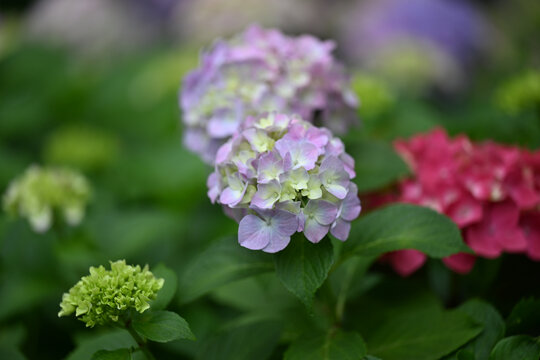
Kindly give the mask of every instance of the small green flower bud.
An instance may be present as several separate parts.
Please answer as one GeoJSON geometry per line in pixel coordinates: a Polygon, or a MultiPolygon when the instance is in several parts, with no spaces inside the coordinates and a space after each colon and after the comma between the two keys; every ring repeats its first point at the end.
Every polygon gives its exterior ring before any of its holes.
{"type": "Polygon", "coordinates": [[[83,219],[86,205],[90,197],[90,187],[85,177],[78,173],[64,168],[44,168],[33,165],[11,183],[4,195],[3,204],[5,211],[13,215],[17,215],[28,219],[35,232],[46,232],[52,224],[55,211],[59,213],[70,226],[77,226],[83,219]]]}
{"type": "Polygon", "coordinates": [[[110,262],[111,270],[107,270],[102,266],[89,268],[90,275],[84,277],[66,293],[64,293],[60,305],[61,309],[57,316],[66,316],[74,313],[81,321],[85,322],[87,327],[92,327],[97,324],[102,325],[112,324],[118,322],[131,310],[142,313],[150,307],[149,301],[155,299],[157,293],[162,287],[165,279],[158,279],[149,270],[147,265],[141,269],[140,265],[134,266],[126,265],[125,259],[114,262],[110,262]]]}

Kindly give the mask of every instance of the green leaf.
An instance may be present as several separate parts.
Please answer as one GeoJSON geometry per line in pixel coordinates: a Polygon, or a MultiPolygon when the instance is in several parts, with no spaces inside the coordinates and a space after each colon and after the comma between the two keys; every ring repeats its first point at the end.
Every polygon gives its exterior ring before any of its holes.
{"type": "Polygon", "coordinates": [[[494,307],[487,303],[480,300],[470,300],[458,308],[478,323],[483,325],[483,331],[478,337],[468,344],[466,348],[458,353],[458,359],[461,360],[470,358],[478,360],[485,360],[489,359],[490,353],[497,342],[502,339],[505,333],[505,324],[503,319],[494,307]],[[464,350],[470,350],[471,355],[467,355],[470,353],[464,350]]]}
{"type": "Polygon", "coordinates": [[[464,244],[459,230],[455,224],[447,217],[427,208],[408,204],[395,204],[370,213],[353,222],[350,236],[344,247],[343,253],[355,254],[366,256],[378,256],[386,252],[405,249],[416,249],[432,257],[441,258],[460,252],[470,252],[469,248],[464,244]]]}
{"type": "Polygon", "coordinates": [[[376,190],[388,185],[394,182],[398,179],[408,174],[409,170],[407,166],[393,149],[392,146],[384,142],[362,140],[364,141],[356,142],[347,147],[348,151],[355,160],[355,165],[356,177],[354,181],[358,187],[359,192],[366,192],[376,190]]]}
{"type": "Polygon", "coordinates": [[[506,322],[507,326],[507,335],[521,334],[525,334],[533,336],[537,336],[540,335],[540,300],[532,298],[525,299],[522,299],[512,310],[506,322]]]}
{"type": "Polygon", "coordinates": [[[489,360],[538,360],[540,357],[540,345],[537,339],[524,335],[519,335],[505,338],[498,342],[491,354],[489,360]]]}
{"type": "Polygon", "coordinates": [[[251,251],[241,247],[236,238],[226,237],[214,243],[206,250],[194,258],[192,262],[188,265],[181,279],[179,288],[183,290],[179,294],[181,303],[186,303],[208,292],[233,281],[267,272],[273,271],[274,267],[268,254],[264,254],[259,251],[251,251]]]}
{"type": "Polygon", "coordinates": [[[89,217],[86,222],[90,228],[93,238],[95,238],[102,253],[106,254],[110,258],[123,258],[146,252],[150,247],[155,246],[171,238],[180,237],[185,228],[185,218],[179,217],[178,213],[167,210],[147,208],[143,210],[121,210],[119,209],[111,210],[104,207],[99,213],[89,217]]]}
{"type": "Polygon", "coordinates": [[[161,278],[165,280],[162,288],[158,291],[156,299],[151,302],[151,310],[161,310],[166,308],[173,298],[176,292],[178,284],[178,279],[175,272],[167,267],[163,264],[159,264],[159,265],[153,268],[152,272],[156,277],[161,278]]]}
{"type": "Polygon", "coordinates": [[[78,342],[76,349],[67,356],[65,360],[87,360],[91,358],[93,354],[100,350],[115,350],[123,348],[129,348],[138,346],[129,333],[125,330],[121,329],[98,334],[94,334],[89,337],[85,338],[78,342]]]}
{"type": "Polygon", "coordinates": [[[120,349],[116,350],[111,350],[113,351],[105,350],[101,350],[97,352],[93,355],[91,360],[130,360],[132,359],[131,352],[129,349],[120,349]]]}
{"type": "Polygon", "coordinates": [[[260,360],[264,360],[270,357],[279,340],[281,332],[282,326],[279,322],[273,321],[263,321],[237,327],[232,329],[228,328],[205,343],[201,344],[202,351],[197,359],[202,360],[250,360],[255,359],[260,360]]]}
{"type": "Polygon", "coordinates": [[[362,360],[366,354],[366,346],[362,338],[358,333],[339,331],[330,332],[319,336],[311,336],[302,338],[295,342],[289,347],[284,356],[284,360],[301,360],[305,359],[316,360],[330,360],[334,359],[347,360],[362,360]]]}
{"type": "Polygon", "coordinates": [[[317,289],[323,284],[334,261],[332,244],[329,238],[325,238],[321,242],[314,244],[305,239],[303,235],[299,235],[292,238],[291,242],[286,249],[277,253],[274,258],[276,267],[276,272],[277,276],[287,289],[299,298],[306,306],[311,307],[314,295],[317,289]]]}
{"type": "Polygon", "coordinates": [[[452,352],[478,335],[483,330],[473,320],[461,311],[457,310],[451,311],[444,311],[435,307],[398,313],[381,324],[372,328],[368,331],[364,332],[370,353],[385,360],[400,360],[404,359],[427,360],[435,360],[452,352]]]}
{"type": "Polygon", "coordinates": [[[17,349],[9,347],[0,347],[0,359],[19,360],[26,360],[26,357],[17,349]]]}
{"type": "Polygon", "coordinates": [[[132,326],[141,335],[153,341],[160,342],[168,342],[180,339],[186,339],[195,340],[195,338],[189,327],[188,323],[176,313],[168,311],[148,311],[133,318],[132,326]]]}

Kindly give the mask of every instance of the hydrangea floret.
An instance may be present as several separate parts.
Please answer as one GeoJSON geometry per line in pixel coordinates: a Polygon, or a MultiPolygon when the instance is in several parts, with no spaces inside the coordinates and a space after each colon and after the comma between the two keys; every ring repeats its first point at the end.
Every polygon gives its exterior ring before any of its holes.
{"type": "Polygon", "coordinates": [[[83,175],[75,171],[66,168],[44,167],[33,165],[26,170],[24,174],[12,181],[4,195],[3,202],[4,209],[10,213],[27,219],[35,232],[46,232],[53,224],[55,211],[60,213],[69,226],[77,226],[84,217],[86,206],[91,194],[89,183],[83,175]]]}
{"type": "Polygon", "coordinates": [[[180,102],[183,112],[182,118],[185,125],[184,142],[190,150],[202,156],[204,160],[212,164],[219,147],[238,130],[246,116],[254,116],[267,111],[274,111],[299,114],[304,120],[316,123],[320,122],[335,132],[344,132],[356,119],[357,100],[349,85],[349,80],[342,67],[331,54],[336,45],[331,41],[323,41],[308,35],[293,37],[287,36],[275,29],[263,29],[257,26],[251,26],[243,33],[228,41],[219,41],[208,51],[203,54],[200,67],[189,74],[184,79],[180,102]]]}
{"type": "Polygon", "coordinates": [[[135,311],[141,313],[149,309],[151,300],[155,299],[158,292],[164,284],[164,279],[156,278],[149,270],[147,264],[145,267],[126,265],[125,259],[110,263],[110,271],[101,266],[89,268],[90,275],[84,277],[63,296],[60,305],[61,309],[57,316],[67,316],[73,314],[82,321],[86,323],[87,328],[97,325],[110,325],[124,320],[123,316],[128,316],[129,311],[135,311]]]}
{"type": "Polygon", "coordinates": [[[314,243],[321,241],[328,233],[343,241],[348,238],[351,221],[358,217],[361,208],[356,185],[350,181],[355,177],[353,159],[345,152],[343,143],[326,128],[318,128],[296,115],[291,116],[279,113],[270,113],[257,117],[249,117],[243,125],[242,129],[220,148],[216,157],[215,171],[208,178],[209,196],[211,201],[221,204],[229,215],[239,222],[238,239],[240,244],[246,248],[273,253],[284,249],[288,244],[292,235],[297,232],[302,232],[308,240],[314,243]]]}
{"type": "MultiPolygon", "coordinates": [[[[458,136],[452,140],[443,129],[437,129],[429,133],[418,135],[408,140],[400,140],[395,143],[395,148],[408,164],[413,172],[411,177],[403,180],[399,185],[397,195],[386,197],[383,202],[396,201],[406,202],[429,207],[450,217],[462,231],[465,242],[478,256],[489,258],[499,257],[503,252],[514,253],[525,253],[533,260],[540,261],[540,151],[532,152],[528,150],[497,144],[492,142],[474,143],[464,136],[458,136]]],[[[390,254],[387,258],[399,273],[407,275],[415,271],[425,262],[425,255],[415,250],[406,250],[390,254]]],[[[476,256],[468,254],[456,254],[443,260],[448,267],[459,273],[467,273],[472,269],[476,256]]]]}

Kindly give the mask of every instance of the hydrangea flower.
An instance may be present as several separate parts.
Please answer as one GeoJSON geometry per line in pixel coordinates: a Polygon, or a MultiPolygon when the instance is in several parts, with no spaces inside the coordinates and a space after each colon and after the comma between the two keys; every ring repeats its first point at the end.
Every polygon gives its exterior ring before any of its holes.
{"type": "Polygon", "coordinates": [[[238,239],[240,244],[246,248],[273,253],[284,249],[290,241],[291,235],[302,231],[308,240],[314,243],[321,241],[328,233],[343,241],[348,238],[351,221],[358,217],[361,209],[357,186],[350,181],[355,177],[353,160],[344,150],[344,145],[338,138],[334,138],[328,129],[316,127],[296,115],[290,116],[279,113],[271,113],[257,117],[249,117],[238,132],[217,151],[215,170],[208,178],[209,196],[212,202],[220,203],[229,215],[239,222],[238,239]]]}
{"type": "MultiPolygon", "coordinates": [[[[416,136],[408,140],[395,142],[395,148],[412,169],[414,175],[402,181],[398,186],[398,194],[392,197],[385,194],[382,203],[397,201],[406,202],[429,207],[450,217],[462,231],[465,242],[478,256],[489,258],[499,257],[503,253],[525,253],[533,260],[540,261],[540,151],[532,152],[523,149],[497,144],[492,142],[474,143],[464,136],[459,136],[451,140],[443,129],[437,129],[429,133],[416,136]]],[[[423,265],[426,256],[415,249],[390,253],[386,258],[401,275],[408,275],[423,265]]],[[[444,259],[445,264],[457,273],[468,273],[474,265],[475,256],[467,254],[457,254],[444,259]]]]}
{"type": "Polygon", "coordinates": [[[443,90],[453,90],[464,82],[467,68],[485,49],[489,39],[487,23],[476,9],[465,1],[439,0],[371,0],[360,2],[358,7],[350,12],[343,36],[346,45],[345,49],[356,62],[404,87],[409,91],[413,88],[420,91],[434,85],[443,90]]]}
{"type": "Polygon", "coordinates": [[[89,268],[90,275],[84,277],[66,293],[64,293],[60,305],[61,309],[57,316],[67,316],[73,314],[88,326],[112,324],[121,321],[126,314],[131,310],[142,313],[151,307],[149,302],[156,298],[157,293],[162,287],[165,279],[158,279],[149,270],[147,264],[145,267],[126,265],[125,259],[110,263],[111,270],[107,270],[102,266],[89,268]]]}
{"type": "Polygon", "coordinates": [[[228,41],[219,41],[207,52],[203,54],[200,67],[185,77],[180,98],[183,114],[182,118],[185,125],[184,142],[190,150],[200,155],[209,163],[213,163],[218,148],[238,130],[246,116],[254,116],[266,111],[274,111],[299,114],[303,119],[312,122],[321,122],[333,131],[344,132],[350,124],[356,122],[357,99],[349,87],[349,81],[342,68],[331,55],[335,45],[332,41],[321,41],[311,36],[289,37],[274,29],[267,30],[256,26],[251,26],[243,33],[228,41]]]}
{"type": "Polygon", "coordinates": [[[4,195],[3,201],[4,209],[11,214],[27,218],[34,231],[39,232],[46,232],[51,226],[56,212],[60,213],[69,226],[77,226],[84,217],[86,205],[90,197],[90,187],[85,177],[79,173],[65,168],[43,167],[33,165],[26,170],[24,174],[12,181],[4,195]]]}

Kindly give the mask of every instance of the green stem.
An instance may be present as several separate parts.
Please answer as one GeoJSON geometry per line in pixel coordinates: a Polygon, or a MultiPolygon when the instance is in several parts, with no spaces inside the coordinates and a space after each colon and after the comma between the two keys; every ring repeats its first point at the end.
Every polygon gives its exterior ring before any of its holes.
{"type": "Polygon", "coordinates": [[[145,340],[140,336],[132,326],[131,321],[126,322],[126,328],[137,344],[138,344],[139,348],[148,360],[156,360],[152,353],[150,351],[145,340]]]}
{"type": "Polygon", "coordinates": [[[376,258],[370,257],[362,257],[358,256],[358,257],[352,259],[345,265],[347,266],[346,271],[343,277],[343,281],[342,286],[338,294],[335,310],[335,315],[338,322],[340,325],[342,323],[347,299],[347,296],[353,280],[360,281],[363,277],[375,259],[376,258]]]}

